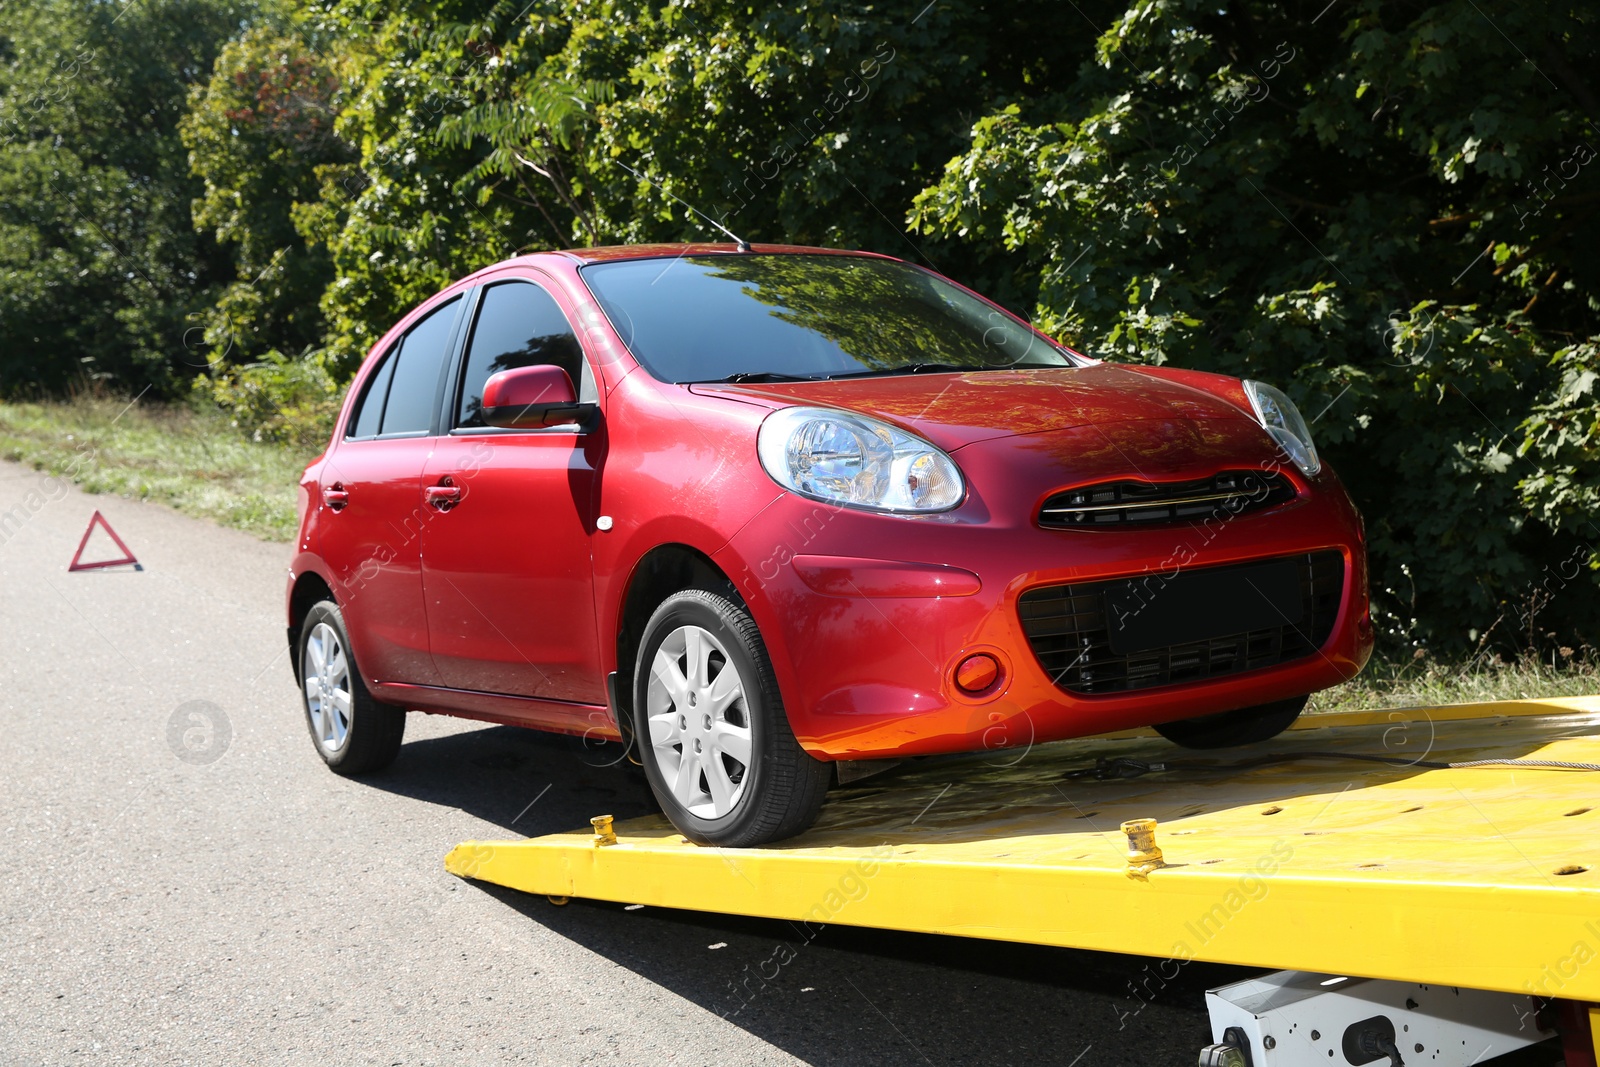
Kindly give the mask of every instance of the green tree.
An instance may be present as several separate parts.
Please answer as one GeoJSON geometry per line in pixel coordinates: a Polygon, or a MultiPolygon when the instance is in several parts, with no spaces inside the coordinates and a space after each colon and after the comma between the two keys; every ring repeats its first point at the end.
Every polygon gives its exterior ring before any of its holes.
{"type": "Polygon", "coordinates": [[[338,132],[360,152],[351,168],[329,174],[320,203],[302,214],[303,231],[328,243],[340,281],[323,296],[331,349],[345,368],[404,310],[456,276],[518,250],[639,241],[724,239],[704,215],[753,240],[868,247],[950,266],[983,260],[987,249],[912,239],[899,224],[916,194],[962,144],[971,118],[981,106],[1052,86],[1073,48],[1073,38],[1027,31],[1056,10],[1045,3],[909,8],[824,2],[788,12],[720,1],[650,5],[628,0],[517,3],[459,0],[422,9],[398,0],[334,0],[313,19],[319,33],[339,42],[338,132]]]}
{"type": "Polygon", "coordinates": [[[218,296],[206,338],[215,354],[238,363],[272,351],[297,353],[321,345],[324,325],[317,302],[334,277],[332,259],[324,245],[308,241],[295,225],[296,206],[316,202],[322,190],[318,169],[352,161],[355,150],[335,134],[333,101],[338,84],[328,66],[299,34],[260,25],[223,47],[208,81],[193,87],[180,131],[193,172],[204,181],[204,193],[193,204],[193,224],[235,250],[236,277],[218,296]]]}
{"type": "Polygon", "coordinates": [[[1035,298],[1039,319],[1070,343],[1107,358],[1165,361],[1263,378],[1288,386],[1369,516],[1376,591],[1391,638],[1468,644],[1498,624],[1495,639],[1600,641],[1600,601],[1593,596],[1598,532],[1588,524],[1600,479],[1596,450],[1596,241],[1600,239],[1597,101],[1585,78],[1600,58],[1594,13],[1573,4],[1489,9],[1467,0],[1232,6],[1176,0],[1133,6],[1114,17],[1065,90],[1021,99],[974,122],[968,145],[917,200],[912,217],[924,234],[1008,248],[1005,280],[1035,298]],[[1548,598],[1542,618],[1526,611],[1552,569],[1577,551],[1588,570],[1576,594],[1548,598]]]}
{"type": "Polygon", "coordinates": [[[229,255],[193,229],[188,204],[198,191],[176,133],[189,84],[207,75],[220,45],[237,29],[245,9],[229,0],[143,0],[137,4],[109,5],[80,0],[21,0],[8,6],[0,41],[0,393],[55,390],[85,378],[172,392],[206,363],[203,345],[186,343],[186,334],[230,270],[229,255]]]}
{"type": "Polygon", "coordinates": [[[319,195],[293,209],[298,231],[327,248],[337,279],[322,292],[321,309],[326,319],[325,358],[339,375],[348,376],[367,349],[407,310],[459,276],[528,248],[571,244],[571,211],[560,203],[534,203],[518,185],[486,177],[480,169],[488,150],[477,138],[440,135],[443,127],[474,109],[491,105],[565,40],[565,26],[545,13],[553,4],[516,5],[468,0],[423,6],[385,0],[339,0],[313,12],[309,25],[333,43],[328,61],[338,79],[336,133],[356,149],[351,162],[318,166],[319,195]]]}
{"type": "Polygon", "coordinates": [[[610,240],[724,239],[674,196],[751,240],[865,248],[929,262],[958,274],[976,273],[990,251],[975,244],[910,236],[902,223],[916,193],[937,178],[943,163],[963,146],[971,119],[1011,99],[1061,89],[1069,82],[1080,39],[1070,32],[1038,32],[1062,21],[1059,4],[859,4],[831,0],[789,8],[759,7],[723,0],[668,4],[642,12],[643,5],[595,0],[577,6],[572,43],[553,61],[559,81],[615,80],[616,101],[599,109],[589,168],[610,240]]]}

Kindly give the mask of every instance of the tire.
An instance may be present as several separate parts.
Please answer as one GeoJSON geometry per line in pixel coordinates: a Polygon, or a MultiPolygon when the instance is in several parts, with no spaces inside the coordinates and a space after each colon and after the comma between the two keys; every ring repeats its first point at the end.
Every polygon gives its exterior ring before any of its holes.
{"type": "Polygon", "coordinates": [[[297,666],[307,726],[318,753],[330,769],[342,775],[355,776],[389,767],[397,756],[405,730],[405,709],[377,702],[369,693],[353,658],[347,628],[337,604],[321,600],[306,613],[297,643],[297,666]]]}
{"type": "Polygon", "coordinates": [[[1307,695],[1221,713],[1156,725],[1154,729],[1168,740],[1182,747],[1193,749],[1212,749],[1255,744],[1277,736],[1293,724],[1310,699],[1307,695]]]}
{"type": "Polygon", "coordinates": [[[769,659],[755,623],[743,606],[718,593],[696,589],[675,594],[657,608],[646,625],[635,667],[633,711],[637,748],[651,789],[666,816],[687,839],[703,844],[743,848],[797,835],[816,821],[830,780],[830,766],[805,754],[793,736],[769,659]]]}

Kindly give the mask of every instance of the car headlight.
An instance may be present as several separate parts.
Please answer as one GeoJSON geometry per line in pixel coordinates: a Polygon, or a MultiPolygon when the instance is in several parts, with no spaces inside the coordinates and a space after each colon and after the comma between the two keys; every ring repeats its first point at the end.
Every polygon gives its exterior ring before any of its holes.
{"type": "Polygon", "coordinates": [[[1258,381],[1247,380],[1242,384],[1258,420],[1300,470],[1308,476],[1314,476],[1320,471],[1321,463],[1308,427],[1294,403],[1279,389],[1258,381]]]}
{"type": "Polygon", "coordinates": [[[965,495],[964,479],[952,458],[929,442],[875,419],[834,409],[793,407],[776,411],[763,422],[758,435],[758,451],[763,467],[778,484],[802,495],[836,505],[897,513],[938,512],[956,507],[965,495]]]}

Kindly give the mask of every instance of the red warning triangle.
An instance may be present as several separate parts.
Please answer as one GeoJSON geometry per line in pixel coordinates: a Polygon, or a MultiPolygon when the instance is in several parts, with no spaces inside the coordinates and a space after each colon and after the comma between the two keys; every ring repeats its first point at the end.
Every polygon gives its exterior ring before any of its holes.
{"type": "Polygon", "coordinates": [[[142,569],[133,554],[122,540],[109,525],[100,512],[96,509],[68,568],[69,572],[132,564],[137,568],[142,569]],[[124,554],[122,558],[85,563],[81,561],[84,550],[94,529],[97,524],[106,532],[124,554]]]}

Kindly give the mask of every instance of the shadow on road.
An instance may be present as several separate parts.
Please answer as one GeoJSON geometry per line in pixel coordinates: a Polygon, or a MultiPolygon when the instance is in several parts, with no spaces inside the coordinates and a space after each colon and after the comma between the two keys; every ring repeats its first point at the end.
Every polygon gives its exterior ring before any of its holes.
{"type": "Polygon", "coordinates": [[[535,836],[582,827],[595,815],[614,814],[619,820],[657,812],[641,770],[625,760],[620,745],[502,726],[407,742],[393,767],[385,773],[360,779],[364,784],[433,804],[455,808],[505,829],[511,836],[535,836]]]}

